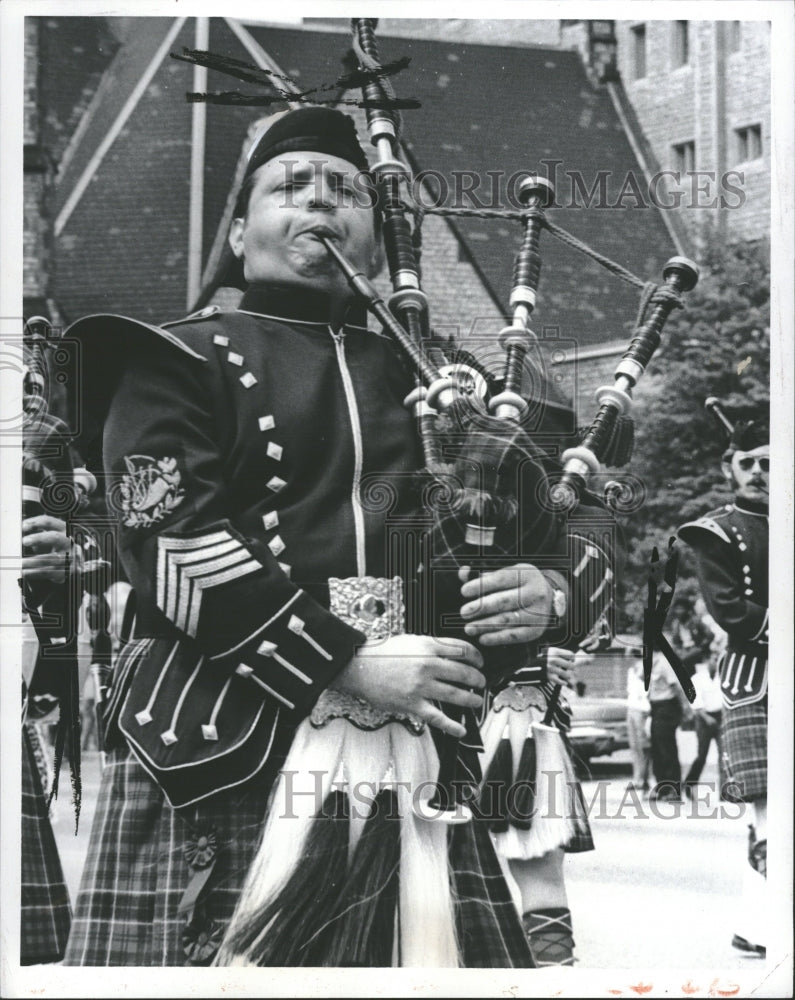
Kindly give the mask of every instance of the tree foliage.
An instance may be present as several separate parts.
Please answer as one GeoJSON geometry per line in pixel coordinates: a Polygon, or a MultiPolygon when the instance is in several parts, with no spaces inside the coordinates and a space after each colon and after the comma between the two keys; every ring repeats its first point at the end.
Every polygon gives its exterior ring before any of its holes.
{"type": "MultiPolygon", "coordinates": [[[[645,494],[637,509],[623,520],[629,548],[626,570],[619,594],[618,626],[621,631],[639,631],[645,600],[649,561],[654,545],[663,553],[680,525],[728,501],[732,495],[720,472],[720,460],[727,439],[703,404],[710,395],[719,398],[731,420],[768,414],[770,385],[770,283],[769,248],[764,242],[748,245],[713,245],[700,261],[701,278],[696,288],[685,296],[685,308],[669,317],[660,346],[636,391],[634,455],[628,470],[641,481],[645,494]]],[[[680,544],[679,592],[697,595],[698,585],[686,548],[680,544]]]]}

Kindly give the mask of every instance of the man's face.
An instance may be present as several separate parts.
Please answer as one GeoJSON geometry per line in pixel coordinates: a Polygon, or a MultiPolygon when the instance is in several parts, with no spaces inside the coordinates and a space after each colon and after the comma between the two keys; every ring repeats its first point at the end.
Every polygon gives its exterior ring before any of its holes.
{"type": "Polygon", "coordinates": [[[769,445],[764,445],[747,452],[738,450],[733,453],[730,462],[723,462],[723,472],[727,479],[731,483],[738,498],[760,503],[767,504],[769,495],[769,445]]]}
{"type": "Polygon", "coordinates": [[[268,161],[256,171],[246,218],[234,220],[230,233],[230,244],[236,256],[243,258],[245,278],[250,283],[264,283],[325,291],[338,300],[350,299],[351,293],[345,278],[318,238],[318,232],[334,238],[345,256],[358,268],[372,277],[380,268],[380,247],[374,232],[374,215],[368,200],[361,172],[349,162],[328,154],[310,151],[288,153],[268,161]]]}

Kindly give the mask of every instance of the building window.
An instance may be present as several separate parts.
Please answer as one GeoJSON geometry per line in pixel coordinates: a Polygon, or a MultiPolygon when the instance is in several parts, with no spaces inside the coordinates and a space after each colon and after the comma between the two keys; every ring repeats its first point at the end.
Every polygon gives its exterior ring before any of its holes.
{"type": "Polygon", "coordinates": [[[607,41],[613,41],[615,37],[614,32],[614,22],[606,20],[596,20],[590,22],[590,33],[592,38],[607,41]]]}
{"type": "Polygon", "coordinates": [[[741,128],[735,129],[738,162],[744,162],[761,158],[762,154],[762,147],[761,124],[754,124],[741,128]]]}
{"type": "Polygon", "coordinates": [[[689,60],[689,21],[674,21],[673,52],[673,63],[674,67],[680,67],[688,64],[689,60]]]}
{"type": "Polygon", "coordinates": [[[646,63],[646,24],[636,26],[632,28],[632,68],[634,79],[641,79],[645,77],[647,72],[646,63]]]}
{"type": "Polygon", "coordinates": [[[741,21],[728,21],[728,51],[731,53],[739,52],[741,45],[741,21]]]}
{"type": "Polygon", "coordinates": [[[680,173],[686,173],[694,171],[695,167],[695,143],[693,140],[673,145],[674,161],[674,169],[680,173]]]}

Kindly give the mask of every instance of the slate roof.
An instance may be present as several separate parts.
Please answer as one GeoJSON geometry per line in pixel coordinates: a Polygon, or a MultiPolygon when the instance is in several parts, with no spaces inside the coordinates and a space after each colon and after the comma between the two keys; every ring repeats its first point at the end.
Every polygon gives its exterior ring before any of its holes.
{"type": "Polygon", "coordinates": [[[41,141],[57,164],[61,162],[66,147],[79,125],[89,103],[120,44],[109,29],[107,19],[99,17],[44,18],[39,35],[39,52],[38,97],[44,112],[41,119],[41,141]]]}
{"type": "MultiPolygon", "coordinates": [[[[630,170],[642,176],[607,93],[590,86],[577,53],[552,49],[506,47],[380,37],[381,61],[409,56],[412,64],[394,79],[398,95],[420,99],[422,110],[404,112],[404,137],[415,169],[434,169],[450,181],[454,171],[505,172],[544,170],[541,160],[560,160],[558,199],[567,202],[570,186],[564,172],[581,172],[589,189],[600,171],[610,172],[608,191],[615,195],[630,170]]],[[[68,320],[96,311],[124,312],[155,323],[181,315],[186,310],[191,109],[184,96],[192,87],[192,68],[166,55],[60,230],[55,245],[55,296],[68,320]]],[[[142,17],[114,56],[104,52],[58,66],[70,89],[50,107],[51,127],[65,129],[78,97],[84,104],[104,62],[105,80],[81,139],[57,181],[56,210],[61,211],[174,20],[142,17]]],[[[559,326],[561,337],[575,337],[583,347],[623,337],[637,307],[637,292],[545,235],[537,325],[559,326]]],[[[659,281],[663,262],[675,251],[657,209],[563,208],[550,210],[550,218],[645,279],[659,281]]],[[[208,106],[202,262],[207,262],[249,126],[262,113],[251,109],[208,106]]],[[[341,73],[350,38],[340,33],[246,25],[246,30],[301,87],[332,83],[341,73]]],[[[494,299],[506,306],[519,231],[518,222],[459,219],[453,225],[465,257],[470,258],[494,299]]],[[[251,62],[252,58],[222,18],[211,18],[209,49],[251,62]]],[[[169,51],[195,45],[193,19],[187,19],[169,51]]],[[[52,49],[61,32],[73,32],[75,19],[48,18],[52,49]]],[[[208,89],[258,89],[211,73],[208,89]]],[[[43,63],[44,93],[55,93],[49,66],[43,63]]]]}

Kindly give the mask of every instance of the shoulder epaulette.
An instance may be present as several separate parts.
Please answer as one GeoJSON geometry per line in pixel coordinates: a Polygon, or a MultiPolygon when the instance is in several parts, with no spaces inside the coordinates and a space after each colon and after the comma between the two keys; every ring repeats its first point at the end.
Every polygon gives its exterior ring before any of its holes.
{"type": "Polygon", "coordinates": [[[696,520],[682,525],[678,530],[679,537],[686,541],[686,533],[696,530],[704,530],[715,535],[725,542],[730,544],[730,538],[721,526],[713,516],[707,515],[696,520]]]}
{"type": "Polygon", "coordinates": [[[77,339],[81,349],[81,377],[83,412],[82,425],[75,438],[75,446],[84,453],[100,433],[110,401],[121,373],[135,356],[158,345],[165,345],[199,362],[206,363],[207,359],[169,330],[128,317],[114,314],[93,314],[77,320],[65,330],[64,339],[77,339]]]}
{"type": "Polygon", "coordinates": [[[143,343],[151,342],[151,338],[155,337],[198,360],[208,360],[163,326],[157,326],[125,316],[112,314],[94,314],[79,319],[69,326],[65,332],[64,337],[76,337],[84,346],[86,358],[90,352],[94,355],[110,355],[110,360],[134,346],[135,342],[132,338],[140,338],[143,343]]]}
{"type": "Polygon", "coordinates": [[[193,323],[216,316],[222,311],[218,305],[209,305],[204,308],[179,319],[166,322],[162,324],[163,329],[187,323],[193,323]]]}

